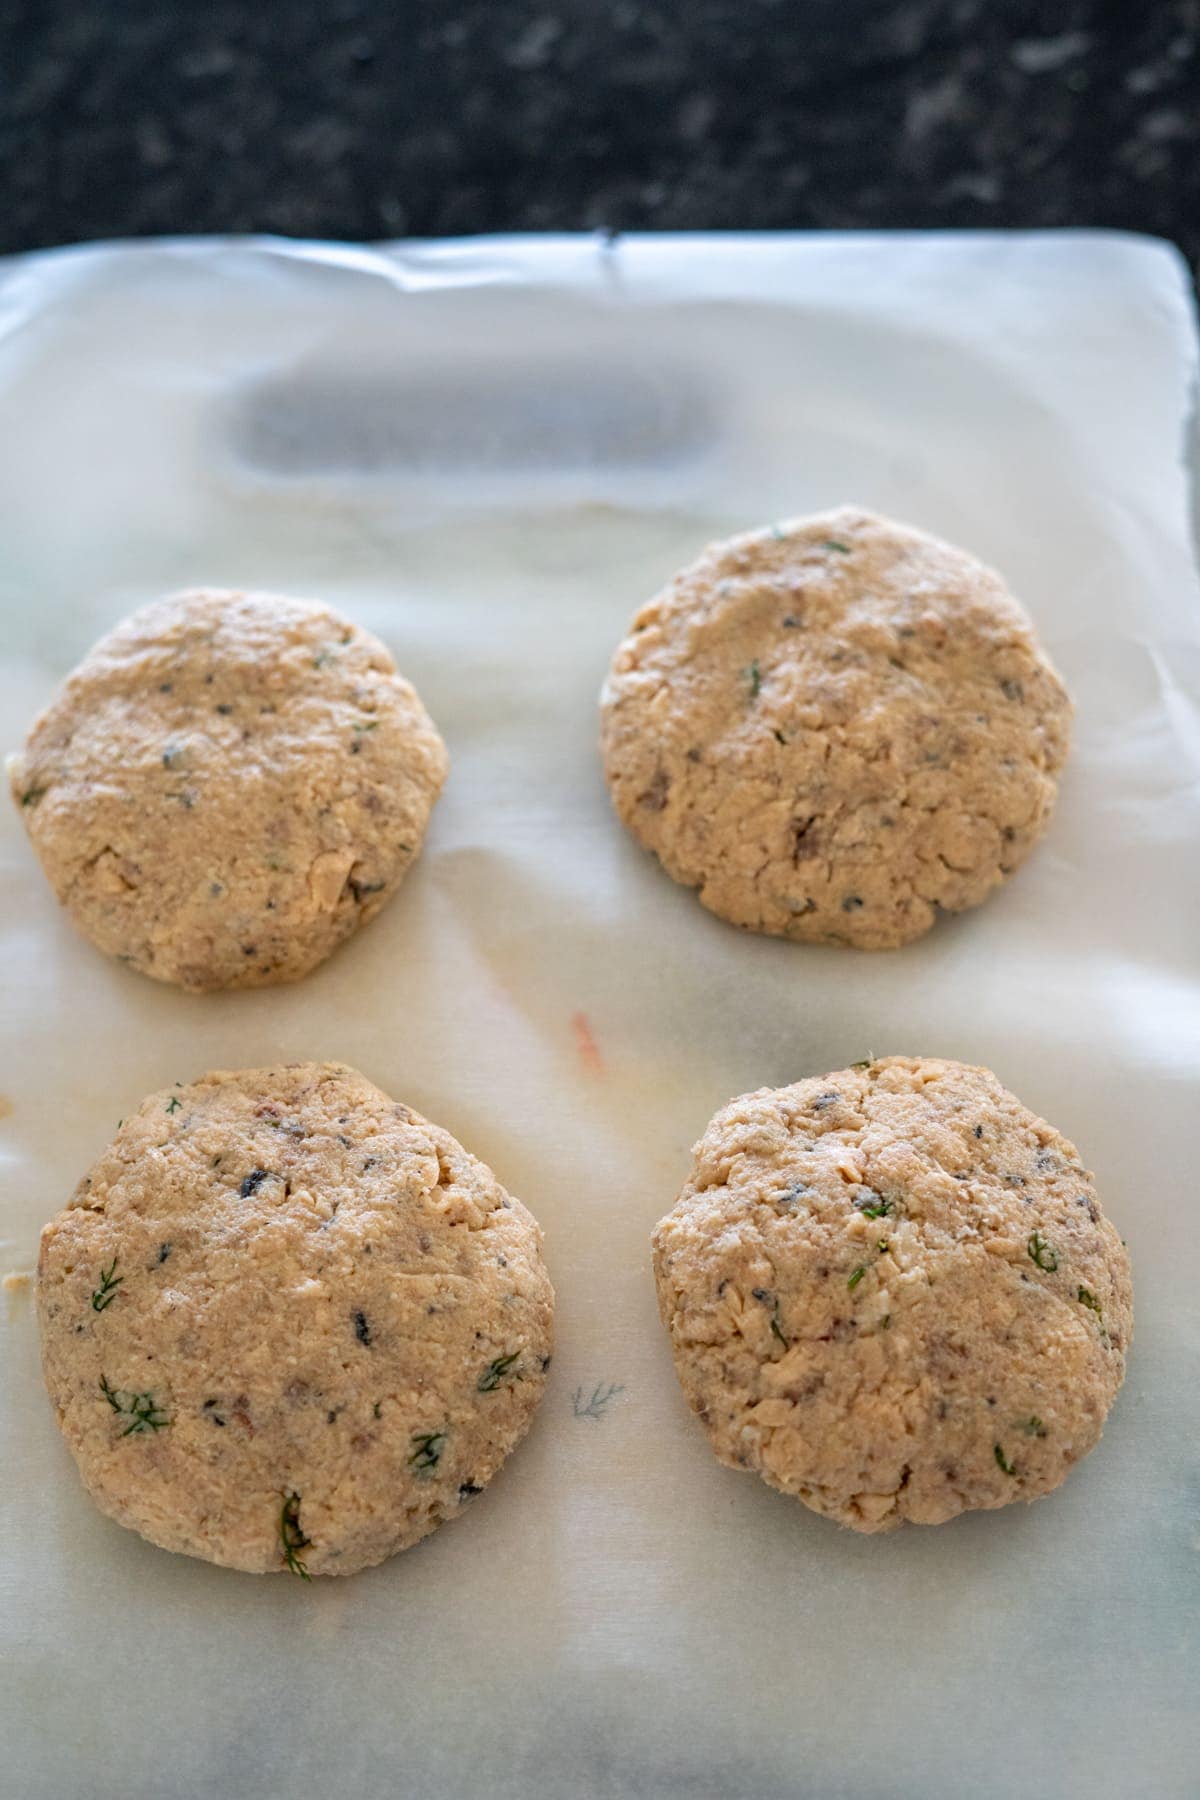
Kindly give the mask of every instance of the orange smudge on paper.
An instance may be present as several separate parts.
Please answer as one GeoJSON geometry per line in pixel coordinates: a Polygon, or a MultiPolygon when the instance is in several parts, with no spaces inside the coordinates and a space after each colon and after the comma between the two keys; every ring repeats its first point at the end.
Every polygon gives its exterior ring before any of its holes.
{"type": "Polygon", "coordinates": [[[4,1118],[10,1116],[14,1110],[13,1102],[6,1096],[0,1094],[0,1118],[4,1118]]]}
{"type": "Polygon", "coordinates": [[[571,1023],[580,1059],[585,1069],[591,1074],[598,1075],[603,1074],[603,1061],[586,1015],[580,1010],[572,1015],[571,1023]]]}
{"type": "Polygon", "coordinates": [[[4,1290],[8,1292],[20,1293],[25,1291],[31,1286],[33,1278],[32,1273],[27,1271],[10,1271],[4,1275],[0,1283],[4,1290]]]}

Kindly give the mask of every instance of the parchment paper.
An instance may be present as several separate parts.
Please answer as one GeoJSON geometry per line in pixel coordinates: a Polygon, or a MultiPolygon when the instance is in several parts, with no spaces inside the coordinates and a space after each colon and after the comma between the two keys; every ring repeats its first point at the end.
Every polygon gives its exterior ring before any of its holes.
{"type": "Polygon", "coordinates": [[[533,1435],[467,1516],[387,1566],[342,1583],[250,1578],[156,1551],[95,1513],[57,1436],[40,1381],[29,1291],[3,1294],[0,1789],[23,1800],[157,1796],[730,1797],[1194,1796],[1197,1792],[1198,1353],[1200,622],[1182,449],[1197,350],[1185,269],[1165,245],[1097,233],[1049,236],[496,240],[384,250],[241,240],[91,249],[10,262],[0,283],[0,744],[13,748],[65,670],[129,607],[184,583],[259,585],[324,597],[386,638],[447,736],[454,766],[423,857],[396,903],[315,976],[292,988],[198,1000],[154,985],[102,959],[59,916],[15,817],[0,807],[1,1266],[32,1269],[38,1231],[145,1091],[204,1070],[294,1057],[343,1058],[453,1131],[537,1212],[559,1298],[559,1348],[533,1435]],[[1129,1377],[1101,1447],[1051,1500],[874,1540],[851,1536],[713,1459],[679,1396],[655,1309],[646,1236],[686,1175],[689,1147],[717,1105],[739,1092],[897,1050],[981,1061],[1079,1144],[1134,1258],[1138,1327],[1129,1377]],[[1079,703],[1076,741],[1050,839],[1004,892],[905,951],[873,956],[751,939],[709,917],[631,844],[610,815],[595,754],[597,687],[635,607],[710,536],[849,498],[947,535],[1001,568],[1029,607],[1079,703]]]}

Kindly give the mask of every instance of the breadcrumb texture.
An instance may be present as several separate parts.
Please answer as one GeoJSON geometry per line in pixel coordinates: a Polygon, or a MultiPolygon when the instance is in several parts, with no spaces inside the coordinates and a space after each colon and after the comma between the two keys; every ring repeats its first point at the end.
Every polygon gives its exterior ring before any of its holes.
{"type": "Polygon", "coordinates": [[[301,978],[386,904],[416,857],[448,767],[444,745],[412,686],[399,675],[385,646],[323,605],[270,594],[193,590],[153,603],[120,624],[91,651],[36,722],[10,773],[13,796],[47,876],[80,931],[101,949],[153,977],[193,990],[256,986],[301,978]]]}
{"type": "Polygon", "coordinates": [[[988,1070],[940,1060],[891,1057],[776,1090],[764,1089],[735,1099],[715,1116],[695,1148],[692,1175],[652,1238],[659,1301],[682,1387],[722,1463],[749,1470],[836,1521],[865,1533],[945,1521],[962,1512],[1045,1496],[1095,1444],[1123,1377],[1133,1324],[1129,1258],[1072,1143],[1021,1105],[988,1070]]]}
{"type": "Polygon", "coordinates": [[[922,532],[848,507],[715,543],[642,609],[614,658],[602,695],[602,754],[615,810],[638,841],[713,912],[743,928],[791,938],[877,949],[903,945],[926,932],[940,912],[972,908],[1022,863],[1047,828],[1068,743],[1072,705],[1024,613],[999,577],[972,557],[922,532]]]}
{"type": "Polygon", "coordinates": [[[208,1076],[148,1097],[42,1234],[36,1290],[45,1378],[60,1427],[91,1495],[103,1511],[157,1545],[246,1571],[283,1571],[293,1561],[309,1574],[349,1574],[411,1545],[458,1512],[486,1485],[527,1430],[543,1390],[551,1351],[553,1299],[535,1219],[452,1137],[344,1066],[300,1064],[208,1076]]]}

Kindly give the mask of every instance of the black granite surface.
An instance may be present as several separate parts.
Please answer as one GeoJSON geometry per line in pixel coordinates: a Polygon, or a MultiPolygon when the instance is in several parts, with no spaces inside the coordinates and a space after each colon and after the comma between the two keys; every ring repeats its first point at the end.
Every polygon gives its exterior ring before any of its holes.
{"type": "Polygon", "coordinates": [[[1110,225],[1162,233],[1200,260],[1200,0],[899,0],[425,0],[195,0],[0,0],[0,250],[127,235],[255,230],[356,239],[511,229],[1110,225]]]}

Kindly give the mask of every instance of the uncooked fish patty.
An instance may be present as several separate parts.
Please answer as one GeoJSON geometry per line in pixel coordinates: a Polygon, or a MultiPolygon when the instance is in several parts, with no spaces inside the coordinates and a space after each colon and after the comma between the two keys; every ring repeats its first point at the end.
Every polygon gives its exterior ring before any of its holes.
{"type": "Polygon", "coordinates": [[[716,543],[643,608],[617,651],[601,697],[604,768],[617,813],[636,839],[713,912],[745,928],[786,937],[876,949],[906,944],[928,930],[939,912],[972,908],[1021,864],[1047,828],[1070,732],[1071,701],[1001,577],[965,553],[923,533],[850,507],[716,543]]]}
{"type": "Polygon", "coordinates": [[[553,1299],[535,1218],[450,1136],[343,1065],[296,1064],[208,1076],[149,1096],[42,1234],[37,1290],[45,1377],[59,1423],[88,1490],[102,1510],[158,1545],[242,1570],[347,1575],[411,1545],[464,1508],[486,1485],[527,1430],[543,1390],[551,1352],[553,1299]]]}
{"type": "Polygon", "coordinates": [[[961,1512],[1045,1496],[1095,1444],[1122,1380],[1133,1323],[1129,1258],[1073,1145],[1006,1091],[990,1071],[947,1061],[893,1057],[735,1099],[715,1116],[695,1148],[692,1175],[652,1238],[659,1300],[682,1388],[722,1463],[748,1469],[820,1513],[863,1532],[942,1522],[961,1512]]]}
{"type": "Polygon", "coordinates": [[[197,991],[297,980],[384,906],[416,858],[448,765],[444,745],[412,686],[399,675],[385,646],[323,605],[268,594],[197,590],[161,599],[121,623],[87,655],[34,725],[11,769],[12,793],[47,876],[78,928],[101,949],[155,978],[197,991]]]}

